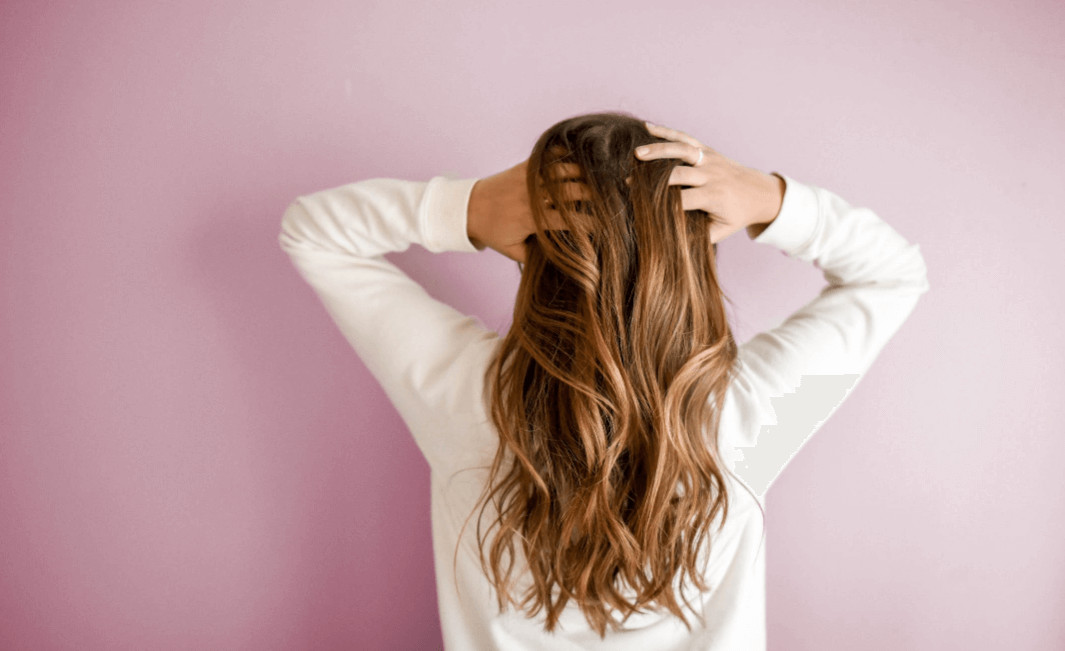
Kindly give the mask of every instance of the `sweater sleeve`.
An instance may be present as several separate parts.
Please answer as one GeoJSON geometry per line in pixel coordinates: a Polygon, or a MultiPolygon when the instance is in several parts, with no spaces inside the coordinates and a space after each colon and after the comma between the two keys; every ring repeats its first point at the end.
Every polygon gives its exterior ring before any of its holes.
{"type": "Polygon", "coordinates": [[[476,178],[456,179],[438,175],[427,182],[376,177],[297,197],[283,213],[279,242],[304,280],[312,287],[340,331],[388,395],[432,467],[455,450],[463,425],[483,417],[483,408],[469,397],[481,393],[483,367],[498,334],[477,320],[430,296],[421,285],[383,257],[385,253],[406,251],[413,242],[432,252],[478,252],[467,235],[467,205],[476,178]]]}
{"type": "Polygon", "coordinates": [[[917,244],[911,244],[870,209],[853,205],[831,192],[775,172],[786,182],[779,216],[753,241],[775,247],[788,256],[810,263],[820,269],[826,282],[818,295],[773,328],[759,333],[740,346],[736,375],[726,394],[721,420],[721,447],[735,471],[760,499],[798,451],[842,403],[913,310],[919,297],[929,289],[925,263],[917,244]]]}

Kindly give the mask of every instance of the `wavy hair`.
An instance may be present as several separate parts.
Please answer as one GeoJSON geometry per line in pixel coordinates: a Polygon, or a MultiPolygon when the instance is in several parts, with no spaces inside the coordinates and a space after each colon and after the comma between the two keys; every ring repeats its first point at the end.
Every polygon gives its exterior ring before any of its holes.
{"type": "Polygon", "coordinates": [[[714,516],[728,517],[728,498],[716,435],[725,390],[734,377],[737,346],[730,329],[716,270],[716,245],[710,241],[711,215],[701,210],[683,211],[679,186],[667,182],[679,159],[637,160],[634,147],[667,140],[650,134],[642,120],[620,111],[580,115],[560,121],[542,134],[530,154],[527,181],[537,231],[529,237],[511,326],[485,371],[486,404],[500,439],[478,507],[477,542],[481,567],[495,588],[501,612],[514,603],[530,617],[546,610],[546,630],[553,631],[566,604],[572,599],[601,638],[635,612],[665,608],[691,628],[673,585],[689,582],[702,591],[709,588],[698,564],[701,545],[708,545],[714,516]],[[525,558],[532,581],[519,599],[511,593],[517,548],[525,558]],[[582,183],[590,198],[571,202],[568,182],[582,183]],[[545,198],[561,217],[546,215],[545,198]],[[481,529],[490,504],[490,526],[481,529]]]}

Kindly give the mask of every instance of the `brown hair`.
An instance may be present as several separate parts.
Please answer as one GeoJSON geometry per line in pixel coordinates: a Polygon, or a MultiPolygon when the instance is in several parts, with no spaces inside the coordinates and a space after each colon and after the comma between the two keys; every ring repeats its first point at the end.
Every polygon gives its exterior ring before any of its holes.
{"type": "Polygon", "coordinates": [[[529,238],[511,326],[485,372],[487,408],[499,434],[499,443],[479,505],[477,540],[482,568],[495,588],[501,612],[514,603],[530,617],[546,609],[546,630],[553,631],[568,600],[574,600],[599,635],[619,626],[611,610],[625,617],[648,608],[665,608],[690,627],[674,592],[674,580],[709,589],[697,563],[715,516],[728,517],[728,497],[716,437],[722,400],[735,371],[736,350],[716,272],[716,246],[710,239],[711,215],[701,210],[683,211],[679,186],[667,184],[672,169],[683,162],[675,158],[639,161],[632,152],[637,145],[666,141],[649,133],[642,120],[622,112],[578,115],[552,125],[537,141],[528,160],[527,184],[537,230],[529,238]],[[526,560],[532,583],[518,601],[510,594],[516,544],[526,560]],[[587,201],[567,201],[565,182],[580,181],[592,196],[587,201]],[[543,197],[561,213],[562,228],[549,227],[543,197]],[[494,505],[489,531],[482,531],[482,520],[489,504],[494,505]],[[578,169],[578,176],[558,173],[560,169],[578,169]],[[632,600],[622,593],[624,587],[635,592],[632,600]]]}

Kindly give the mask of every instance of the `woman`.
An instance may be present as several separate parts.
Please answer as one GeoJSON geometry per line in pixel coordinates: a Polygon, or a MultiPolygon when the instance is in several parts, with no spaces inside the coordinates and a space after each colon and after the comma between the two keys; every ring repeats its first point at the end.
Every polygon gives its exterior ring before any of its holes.
{"type": "Polygon", "coordinates": [[[853,207],[835,194],[776,172],[769,174],[738,164],[684,133],[613,112],[577,116],[555,124],[540,137],[527,160],[488,178],[436,178],[422,182],[377,177],[297,197],[283,217],[280,244],[401,414],[431,466],[435,567],[443,634],[448,649],[764,649],[765,596],[762,495],[787,462],[856,384],[929,286],[921,253],[868,208],[853,207]],[[730,330],[716,271],[716,243],[738,231],[819,268],[828,282],[820,293],[782,323],[737,346],[730,330]],[[518,262],[522,272],[511,328],[502,336],[437,300],[382,256],[413,243],[434,252],[494,250],[518,262]],[[790,396],[801,410],[780,408],[790,396]]]}

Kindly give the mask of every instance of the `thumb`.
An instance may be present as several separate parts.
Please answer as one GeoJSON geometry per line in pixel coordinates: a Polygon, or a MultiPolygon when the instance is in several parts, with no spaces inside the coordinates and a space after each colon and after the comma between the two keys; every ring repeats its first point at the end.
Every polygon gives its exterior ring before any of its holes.
{"type": "Polygon", "coordinates": [[[527,245],[523,242],[519,242],[519,243],[507,246],[503,250],[499,251],[504,255],[524,265],[526,263],[527,255],[527,245]]]}
{"type": "Polygon", "coordinates": [[[741,228],[733,224],[725,223],[717,219],[712,215],[712,222],[709,230],[711,243],[715,244],[729,237],[741,228]]]}

